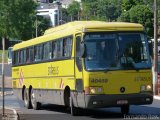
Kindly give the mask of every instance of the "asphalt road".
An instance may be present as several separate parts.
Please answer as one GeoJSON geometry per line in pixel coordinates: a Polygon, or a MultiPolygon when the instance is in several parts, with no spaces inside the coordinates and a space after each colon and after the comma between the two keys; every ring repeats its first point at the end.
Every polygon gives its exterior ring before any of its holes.
{"type": "MultiPolygon", "coordinates": [[[[18,100],[14,95],[6,95],[5,98],[5,106],[10,108],[14,108],[19,114],[20,120],[55,120],[53,119],[60,120],[96,120],[115,119],[128,119],[132,118],[147,119],[160,119],[160,100],[156,100],[155,98],[152,105],[140,106],[131,106],[130,114],[128,115],[122,115],[120,111],[120,108],[110,108],[91,110],[81,110],[81,115],[77,116],[71,116],[69,112],[67,112],[65,108],[62,106],[53,105],[49,104],[43,104],[41,110],[26,109],[24,106],[23,101],[18,100]]],[[[0,106],[2,106],[2,97],[0,97],[0,106]]]]}

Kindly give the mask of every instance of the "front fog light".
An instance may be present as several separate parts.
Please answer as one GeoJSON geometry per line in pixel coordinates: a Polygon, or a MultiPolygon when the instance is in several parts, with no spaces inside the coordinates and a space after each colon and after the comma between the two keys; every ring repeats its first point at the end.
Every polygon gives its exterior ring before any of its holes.
{"type": "Polygon", "coordinates": [[[146,89],[145,85],[142,85],[141,87],[141,91],[145,91],[145,87],[146,89]]]}
{"type": "Polygon", "coordinates": [[[152,88],[152,86],[151,85],[147,85],[146,89],[147,87],[147,90],[151,90],[152,88]]]}
{"type": "Polygon", "coordinates": [[[97,91],[98,93],[102,93],[103,91],[102,87],[98,87],[97,91]]]}

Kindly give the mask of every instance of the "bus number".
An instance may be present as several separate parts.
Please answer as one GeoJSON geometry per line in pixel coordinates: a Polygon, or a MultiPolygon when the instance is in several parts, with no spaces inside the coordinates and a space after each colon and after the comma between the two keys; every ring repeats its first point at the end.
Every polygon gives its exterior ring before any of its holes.
{"type": "Polygon", "coordinates": [[[95,78],[91,78],[90,81],[92,83],[107,83],[108,81],[108,79],[95,78]]]}
{"type": "Polygon", "coordinates": [[[59,73],[59,67],[58,66],[54,67],[52,67],[52,64],[49,68],[48,66],[48,75],[58,75],[59,73]]]}

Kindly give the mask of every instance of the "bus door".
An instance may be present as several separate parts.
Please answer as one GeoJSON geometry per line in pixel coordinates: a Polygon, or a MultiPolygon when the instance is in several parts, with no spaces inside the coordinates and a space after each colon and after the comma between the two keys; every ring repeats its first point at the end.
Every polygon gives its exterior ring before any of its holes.
{"type": "Polygon", "coordinates": [[[85,107],[84,92],[83,76],[82,69],[82,61],[80,47],[81,49],[80,44],[81,46],[81,40],[82,38],[80,34],[76,35],[76,46],[75,61],[75,78],[76,80],[75,85],[77,93],[77,99],[76,97],[77,101],[77,107],[85,107]]]}

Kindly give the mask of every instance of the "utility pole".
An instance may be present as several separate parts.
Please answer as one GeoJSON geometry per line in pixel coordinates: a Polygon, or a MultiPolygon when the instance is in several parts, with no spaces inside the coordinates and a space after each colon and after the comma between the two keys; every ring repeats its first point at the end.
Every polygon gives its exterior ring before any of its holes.
{"type": "Polygon", "coordinates": [[[5,39],[3,36],[2,41],[3,50],[2,55],[2,98],[3,96],[2,100],[3,98],[2,105],[3,103],[2,107],[3,111],[2,115],[4,118],[5,114],[5,105],[4,96],[5,98],[4,93],[4,85],[5,87],[4,78],[4,64],[5,50],[4,52],[5,48],[5,39]]]}
{"type": "Polygon", "coordinates": [[[158,53],[157,55],[158,51],[158,47],[157,34],[158,31],[157,26],[158,21],[157,18],[157,12],[158,14],[157,5],[157,0],[154,0],[154,65],[153,63],[154,67],[154,74],[153,72],[154,76],[153,74],[154,78],[153,80],[154,94],[156,94],[157,96],[158,92],[157,89],[158,75],[158,53]]]}

